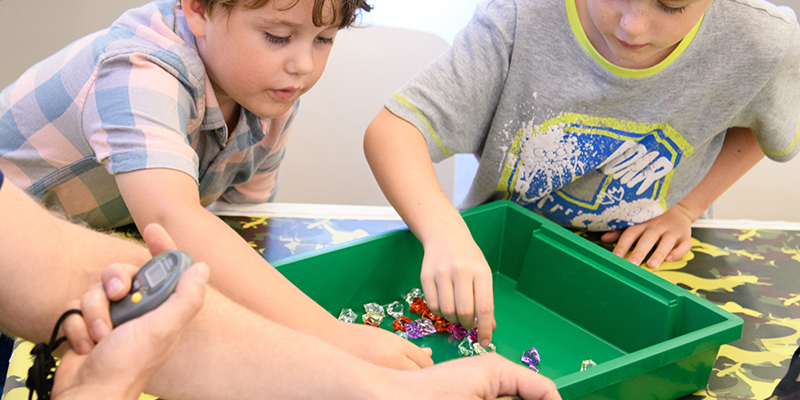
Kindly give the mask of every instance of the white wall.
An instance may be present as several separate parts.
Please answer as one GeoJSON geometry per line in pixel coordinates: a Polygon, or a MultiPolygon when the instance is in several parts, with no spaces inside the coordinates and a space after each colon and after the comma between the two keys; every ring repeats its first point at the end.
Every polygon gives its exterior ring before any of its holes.
{"type": "Polygon", "coordinates": [[[125,10],[145,4],[148,0],[114,0],[110,1],[90,0],[0,0],[0,56],[0,90],[12,82],[29,67],[75,40],[90,33],[107,27],[125,10]]]}
{"type": "MultiPolygon", "coordinates": [[[[5,87],[29,66],[83,35],[105,27],[126,9],[144,4],[147,0],[0,0],[0,88],[5,87]]],[[[800,209],[797,205],[800,193],[800,157],[788,163],[782,165],[765,159],[718,200],[714,207],[715,217],[727,219],[746,218],[750,219],[800,221],[800,209]]],[[[426,31],[434,33],[449,41],[468,20],[479,0],[371,0],[376,9],[366,15],[364,22],[426,31]]],[[[456,186],[456,198],[460,197],[459,191],[465,187],[475,164],[467,156],[456,159],[457,177],[465,183],[456,186]]],[[[800,0],[775,0],[776,4],[793,7],[800,14],[800,0]]]]}
{"type": "MultiPolygon", "coordinates": [[[[339,32],[325,72],[317,85],[302,97],[280,172],[280,186],[275,202],[294,203],[350,204],[377,206],[389,205],[373,176],[363,152],[363,137],[368,125],[395,91],[429,62],[448,48],[449,43],[438,36],[427,32],[378,25],[339,32]]],[[[454,189],[455,164],[452,158],[434,166],[444,191],[452,201],[454,189]]]]}
{"type": "MultiPolygon", "coordinates": [[[[744,219],[782,221],[800,222],[800,157],[795,157],[792,161],[785,163],[777,163],[766,158],[762,161],[717,200],[713,207],[713,216],[717,219],[744,219]]],[[[800,0],[776,0],[774,4],[789,6],[793,8],[796,14],[800,14],[800,0]]]]}

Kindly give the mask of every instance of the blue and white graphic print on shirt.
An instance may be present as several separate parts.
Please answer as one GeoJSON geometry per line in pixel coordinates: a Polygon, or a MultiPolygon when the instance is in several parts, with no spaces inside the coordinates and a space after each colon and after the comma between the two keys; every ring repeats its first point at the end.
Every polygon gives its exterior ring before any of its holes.
{"type": "Polygon", "coordinates": [[[646,221],[666,211],[665,200],[674,168],[686,157],[690,156],[694,149],[678,132],[666,123],[642,123],[574,114],[562,114],[539,125],[519,129],[507,154],[498,188],[508,199],[516,202],[562,225],[585,228],[591,230],[615,230],[646,221]],[[579,198],[572,194],[569,188],[578,186],[585,192],[594,193],[590,198],[579,198]]]}

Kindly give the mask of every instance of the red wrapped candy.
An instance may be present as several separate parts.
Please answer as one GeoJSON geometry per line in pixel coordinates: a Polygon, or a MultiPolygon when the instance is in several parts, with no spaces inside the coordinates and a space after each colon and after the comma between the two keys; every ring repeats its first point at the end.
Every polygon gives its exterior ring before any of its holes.
{"type": "Polygon", "coordinates": [[[406,330],[406,324],[412,322],[412,319],[408,317],[404,316],[399,318],[394,321],[392,326],[395,331],[399,330],[405,332],[406,330]]]}
{"type": "Polygon", "coordinates": [[[428,308],[427,303],[426,303],[424,298],[418,297],[413,300],[411,305],[409,306],[409,310],[417,314],[423,314],[424,311],[428,310],[428,308]]]}
{"type": "Polygon", "coordinates": [[[436,328],[437,332],[444,333],[448,333],[449,329],[452,324],[441,317],[439,317],[439,319],[434,322],[434,327],[436,328]]]}

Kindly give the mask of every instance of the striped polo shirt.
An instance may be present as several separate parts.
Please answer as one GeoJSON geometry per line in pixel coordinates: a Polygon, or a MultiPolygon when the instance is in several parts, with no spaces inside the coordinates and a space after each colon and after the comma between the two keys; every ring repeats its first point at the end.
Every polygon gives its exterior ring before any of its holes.
{"type": "Polygon", "coordinates": [[[0,167],[10,180],[49,207],[58,209],[97,228],[117,227],[133,222],[116,184],[114,174],[150,168],[165,168],[186,172],[197,182],[203,207],[222,197],[230,203],[264,202],[274,198],[278,170],[289,134],[288,129],[298,103],[282,117],[270,119],[261,118],[243,108],[234,132],[228,131],[192,34],[181,11],[174,0],[154,2],[126,12],[109,28],[82,38],[34,66],[0,93],[0,167]]]}

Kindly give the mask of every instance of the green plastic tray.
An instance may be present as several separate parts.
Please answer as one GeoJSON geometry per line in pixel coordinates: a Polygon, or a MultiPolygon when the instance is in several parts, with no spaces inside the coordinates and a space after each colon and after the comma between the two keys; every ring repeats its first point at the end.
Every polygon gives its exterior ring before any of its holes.
{"type": "MultiPolygon", "coordinates": [[[[498,353],[520,364],[522,351],[536,346],[541,356],[540,373],[554,380],[563,399],[674,399],[705,388],[720,346],[741,338],[742,320],[705,300],[631,264],[583,238],[509,201],[498,201],[463,212],[464,219],[494,272],[494,291],[497,326],[493,338],[498,353]],[[598,366],[580,372],[581,361],[591,358],[598,366]]],[[[365,303],[387,304],[397,300],[405,305],[405,314],[415,320],[420,316],[409,312],[403,296],[413,288],[420,287],[419,277],[423,250],[418,240],[408,230],[398,230],[280,260],[273,263],[288,279],[335,316],[344,308],[351,308],[361,316],[365,303]]],[[[459,358],[457,346],[446,334],[439,333],[411,341],[432,349],[435,363],[459,358]]],[[[387,316],[381,326],[390,331],[393,319],[387,316]]]]}

